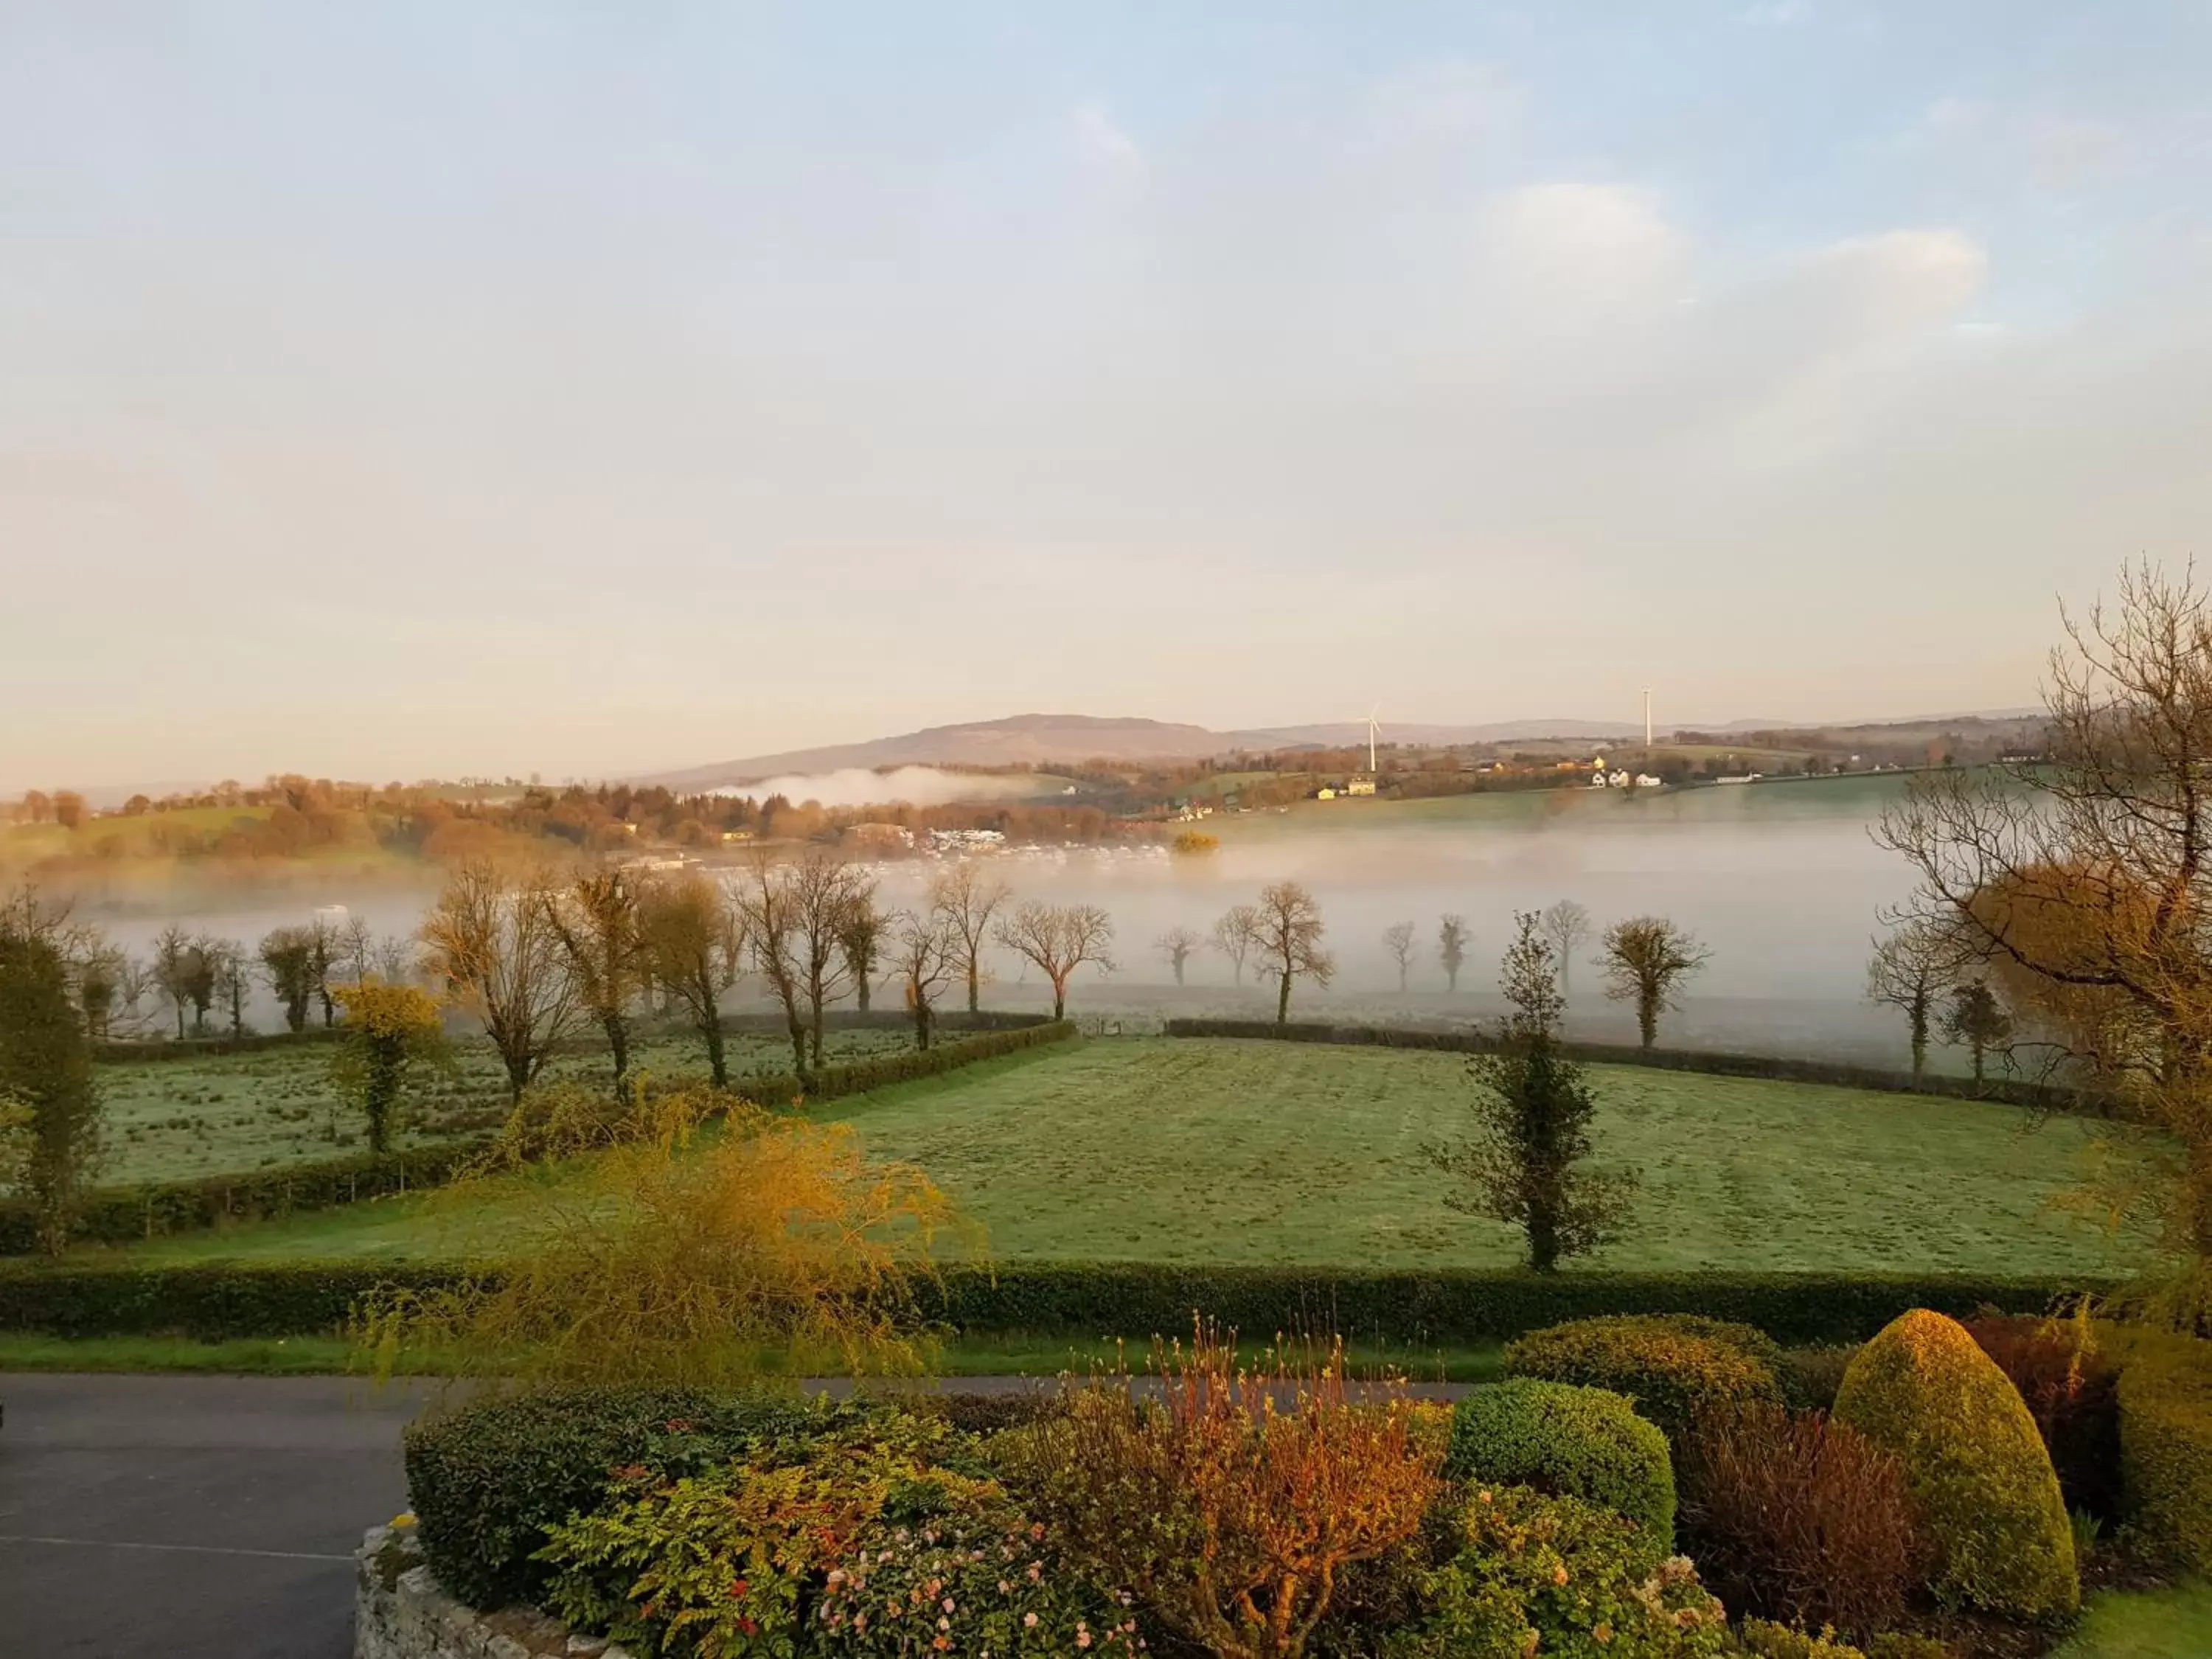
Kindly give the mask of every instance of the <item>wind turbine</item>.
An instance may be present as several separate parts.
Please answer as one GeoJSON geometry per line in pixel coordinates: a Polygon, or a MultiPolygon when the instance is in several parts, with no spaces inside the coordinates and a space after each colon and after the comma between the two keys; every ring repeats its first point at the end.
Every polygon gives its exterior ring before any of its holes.
{"type": "Polygon", "coordinates": [[[1371,706],[1366,723],[1370,751],[1370,776],[1377,775],[1376,746],[1379,726],[1377,718],[1379,712],[1379,702],[1371,706]]]}

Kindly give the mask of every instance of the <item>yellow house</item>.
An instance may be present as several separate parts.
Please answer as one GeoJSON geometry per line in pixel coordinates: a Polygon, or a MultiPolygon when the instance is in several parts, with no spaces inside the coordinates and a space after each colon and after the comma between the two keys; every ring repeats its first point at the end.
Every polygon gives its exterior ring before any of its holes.
{"type": "Polygon", "coordinates": [[[1316,799],[1322,801],[1334,800],[1339,793],[1332,787],[1324,786],[1316,792],[1316,799]]]}
{"type": "Polygon", "coordinates": [[[1372,776],[1357,776],[1350,781],[1344,793],[1352,797],[1373,797],[1376,793],[1376,781],[1372,776]]]}

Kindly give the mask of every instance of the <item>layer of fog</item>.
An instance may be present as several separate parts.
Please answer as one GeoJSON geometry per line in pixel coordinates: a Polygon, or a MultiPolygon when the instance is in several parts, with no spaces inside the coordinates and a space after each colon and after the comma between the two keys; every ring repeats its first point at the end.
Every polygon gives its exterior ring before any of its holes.
{"type": "Polygon", "coordinates": [[[850,808],[894,804],[923,806],[1029,798],[1037,793],[1037,782],[1029,776],[966,774],[924,766],[907,766],[883,772],[855,768],[815,775],[787,775],[715,790],[717,795],[759,802],[778,795],[795,803],[815,802],[826,808],[850,808]]]}

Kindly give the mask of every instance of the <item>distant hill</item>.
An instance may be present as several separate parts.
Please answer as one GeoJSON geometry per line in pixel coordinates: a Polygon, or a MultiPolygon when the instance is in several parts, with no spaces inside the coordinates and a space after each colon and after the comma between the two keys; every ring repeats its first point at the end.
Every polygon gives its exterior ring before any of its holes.
{"type": "MultiPolygon", "coordinates": [[[[687,791],[708,790],[769,778],[909,765],[1051,766],[1091,761],[1194,760],[1243,750],[1353,747],[1365,742],[1364,722],[1339,722],[1220,732],[1194,725],[1127,717],[1029,714],[1000,719],[938,726],[867,741],[779,752],[645,775],[631,781],[687,791]]],[[[1539,719],[1464,725],[1382,722],[1384,742],[1433,744],[1501,743],[1538,738],[1627,738],[1640,736],[1640,721],[1539,719]]],[[[1737,720],[1711,724],[1670,720],[1664,729],[1719,733],[1822,730],[1819,723],[1772,720],[1737,720]]],[[[1990,716],[1956,715],[1827,727],[1839,731],[1929,725],[1936,720],[2014,719],[2027,711],[2005,711],[1990,716]]]]}

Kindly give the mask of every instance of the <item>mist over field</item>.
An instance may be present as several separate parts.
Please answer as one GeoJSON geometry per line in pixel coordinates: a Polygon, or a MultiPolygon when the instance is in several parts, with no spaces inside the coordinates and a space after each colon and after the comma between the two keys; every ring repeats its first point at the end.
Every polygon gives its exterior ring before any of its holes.
{"type": "Polygon", "coordinates": [[[1040,785],[1035,776],[960,773],[925,766],[907,766],[880,772],[863,768],[844,769],[826,773],[778,775],[753,782],[726,786],[711,792],[720,797],[764,801],[779,795],[793,803],[812,802],[833,809],[897,803],[920,806],[1025,798],[1037,794],[1040,785]]]}

